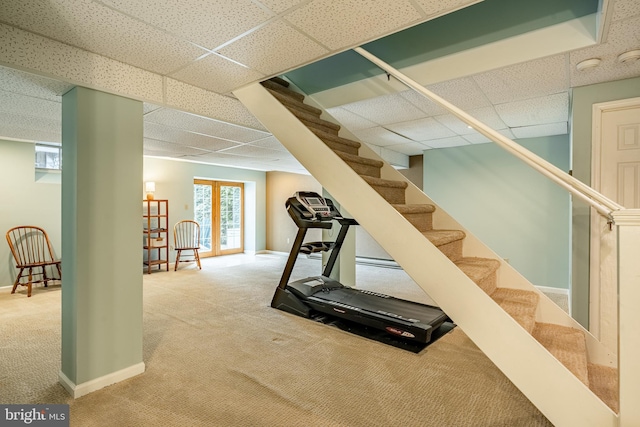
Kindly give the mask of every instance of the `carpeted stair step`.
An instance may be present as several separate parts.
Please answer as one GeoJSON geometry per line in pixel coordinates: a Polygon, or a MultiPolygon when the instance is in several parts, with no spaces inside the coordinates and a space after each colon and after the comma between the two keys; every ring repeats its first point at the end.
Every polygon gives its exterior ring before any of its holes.
{"type": "Polygon", "coordinates": [[[428,230],[421,233],[445,255],[454,262],[462,258],[462,243],[467,234],[460,230],[428,230]]]}
{"type": "Polygon", "coordinates": [[[334,151],[337,155],[343,159],[354,171],[360,175],[364,175],[373,177],[380,178],[380,171],[384,163],[382,161],[378,160],[361,157],[357,155],[350,154],[338,151],[334,151]]]}
{"type": "Polygon", "coordinates": [[[428,204],[396,204],[392,206],[420,231],[427,231],[432,229],[432,214],[435,210],[435,206],[428,204]]]}
{"type": "Polygon", "coordinates": [[[292,97],[279,91],[267,88],[268,91],[286,107],[290,110],[300,110],[318,117],[322,114],[322,110],[310,105],[304,103],[295,98],[292,97]]]}
{"type": "Polygon", "coordinates": [[[288,109],[309,128],[314,128],[330,133],[337,135],[339,131],[341,126],[323,119],[313,114],[308,113],[305,111],[294,109],[288,109]]]}
{"type": "Polygon", "coordinates": [[[495,291],[497,280],[497,271],[500,266],[500,262],[494,259],[475,257],[464,257],[455,262],[456,266],[462,270],[467,276],[489,295],[495,291]]]}
{"type": "Polygon", "coordinates": [[[407,182],[403,181],[390,180],[362,175],[361,177],[379,193],[389,204],[405,204],[405,190],[408,186],[407,182]]]}
{"type": "Polygon", "coordinates": [[[504,288],[498,288],[491,294],[491,298],[497,303],[528,332],[531,334],[536,324],[536,312],[539,299],[539,295],[535,292],[518,289],[504,288]]]}
{"type": "Polygon", "coordinates": [[[618,374],[617,369],[601,365],[593,364],[588,364],[589,382],[589,386],[592,391],[616,413],[619,411],[618,374]]]}
{"type": "Polygon", "coordinates": [[[289,97],[297,100],[300,102],[304,101],[305,95],[287,88],[289,83],[281,79],[275,80],[271,79],[261,82],[261,83],[265,88],[273,90],[283,94],[289,97]],[[281,84],[277,81],[282,81],[287,83],[287,86],[281,84]]]}
{"type": "Polygon", "coordinates": [[[585,337],[582,331],[572,328],[554,324],[542,323],[536,323],[532,334],[545,348],[580,380],[589,387],[589,380],[586,341],[585,337]]]}
{"type": "Polygon", "coordinates": [[[326,132],[320,129],[312,128],[308,128],[330,148],[335,151],[339,151],[344,152],[350,154],[358,155],[359,149],[361,145],[360,142],[354,141],[347,139],[341,137],[334,133],[326,132]]]}

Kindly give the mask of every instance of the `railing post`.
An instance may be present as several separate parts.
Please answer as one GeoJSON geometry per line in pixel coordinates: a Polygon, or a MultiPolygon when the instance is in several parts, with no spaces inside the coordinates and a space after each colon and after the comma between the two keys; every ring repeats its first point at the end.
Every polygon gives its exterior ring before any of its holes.
{"type": "Polygon", "coordinates": [[[619,365],[619,427],[640,426],[640,289],[640,209],[627,209],[613,213],[614,222],[618,228],[618,267],[619,343],[618,359],[619,365]]]}

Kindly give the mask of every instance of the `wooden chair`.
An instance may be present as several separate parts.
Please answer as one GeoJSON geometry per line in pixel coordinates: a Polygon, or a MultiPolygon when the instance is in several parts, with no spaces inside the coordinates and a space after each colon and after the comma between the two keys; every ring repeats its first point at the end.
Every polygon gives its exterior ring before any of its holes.
{"type": "Polygon", "coordinates": [[[45,287],[48,286],[48,281],[55,279],[47,275],[47,266],[56,266],[58,273],[58,280],[61,280],[61,261],[54,258],[53,251],[47,234],[42,228],[34,226],[20,226],[10,229],[6,234],[6,238],[15,261],[19,272],[13,285],[12,294],[15,292],[18,285],[27,286],[28,290],[28,297],[31,297],[33,283],[44,283],[45,287]],[[21,283],[21,278],[26,276],[28,279],[27,283],[21,283]],[[34,280],[34,276],[41,276],[41,280],[34,280]]]}
{"type": "Polygon", "coordinates": [[[175,224],[174,229],[174,246],[176,251],[177,251],[174,271],[177,271],[179,262],[196,262],[200,270],[201,268],[199,253],[198,253],[200,246],[200,226],[198,222],[191,220],[182,220],[175,224]],[[180,258],[182,251],[192,251],[193,253],[194,259],[184,260],[180,260],[180,258]]]}

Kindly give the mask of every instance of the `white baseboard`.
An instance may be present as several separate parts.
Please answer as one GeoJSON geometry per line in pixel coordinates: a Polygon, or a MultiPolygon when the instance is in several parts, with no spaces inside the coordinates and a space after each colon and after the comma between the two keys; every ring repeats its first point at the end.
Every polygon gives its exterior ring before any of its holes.
{"type": "Polygon", "coordinates": [[[74,399],[88,394],[108,386],[135,376],[145,372],[145,365],[143,361],[137,364],[129,367],[77,385],[72,382],[61,370],[59,373],[59,382],[74,399]]]}
{"type": "Polygon", "coordinates": [[[547,293],[561,294],[564,295],[569,296],[569,289],[557,288],[553,287],[539,286],[535,286],[536,288],[542,292],[547,293]]]}

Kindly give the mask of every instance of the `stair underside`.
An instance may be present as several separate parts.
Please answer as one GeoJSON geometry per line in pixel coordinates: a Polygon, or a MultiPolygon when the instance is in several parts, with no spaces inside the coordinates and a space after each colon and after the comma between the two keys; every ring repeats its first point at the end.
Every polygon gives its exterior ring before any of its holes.
{"type": "Polygon", "coordinates": [[[465,236],[461,230],[433,230],[431,214],[436,210],[432,205],[405,205],[404,191],[407,187],[407,182],[382,179],[379,174],[368,169],[362,169],[360,165],[366,164],[366,168],[379,168],[378,164],[373,163],[358,156],[359,142],[346,139],[338,136],[339,126],[320,118],[321,110],[300,106],[305,96],[272,82],[262,84],[273,92],[277,91],[274,95],[316,135],[350,165],[361,177],[447,256],[473,281],[552,354],[581,381],[588,386],[614,411],[618,411],[617,374],[616,369],[588,363],[585,337],[581,330],[545,323],[536,323],[536,313],[539,297],[536,292],[502,287],[497,288],[497,271],[501,263],[494,259],[470,257],[462,257],[462,243],[465,236]],[[289,94],[293,98],[289,101],[285,99],[289,94]]]}

